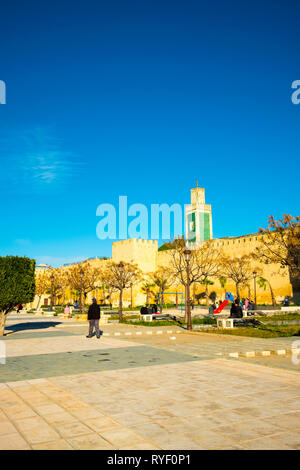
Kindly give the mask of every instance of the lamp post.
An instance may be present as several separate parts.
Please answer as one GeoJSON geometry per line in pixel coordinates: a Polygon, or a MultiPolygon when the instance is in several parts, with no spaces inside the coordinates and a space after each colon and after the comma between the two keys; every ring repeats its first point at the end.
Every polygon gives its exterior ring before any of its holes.
{"type": "Polygon", "coordinates": [[[255,304],[254,308],[256,309],[256,282],[257,272],[255,271],[253,271],[254,287],[254,304],[255,304]]]}
{"type": "Polygon", "coordinates": [[[122,307],[123,301],[122,297],[123,293],[124,275],[124,264],[122,261],[118,264],[120,275],[120,286],[119,305],[119,317],[121,321],[123,318],[123,305],[122,307]]]}
{"type": "Polygon", "coordinates": [[[186,278],[187,276],[186,285],[186,308],[187,326],[187,330],[191,330],[192,329],[191,318],[191,313],[190,292],[190,264],[191,250],[187,249],[185,249],[183,253],[185,257],[186,263],[186,278]]]}
{"type": "Polygon", "coordinates": [[[79,303],[80,314],[82,314],[82,301],[83,287],[83,280],[84,272],[82,268],[81,268],[79,272],[80,278],[80,282],[79,303]]]}
{"type": "Polygon", "coordinates": [[[51,297],[50,301],[51,305],[51,311],[53,310],[54,302],[54,273],[52,272],[50,276],[51,286],[51,297]]]}
{"type": "Polygon", "coordinates": [[[133,308],[133,284],[132,282],[130,286],[131,292],[131,302],[130,307],[133,308]]]}

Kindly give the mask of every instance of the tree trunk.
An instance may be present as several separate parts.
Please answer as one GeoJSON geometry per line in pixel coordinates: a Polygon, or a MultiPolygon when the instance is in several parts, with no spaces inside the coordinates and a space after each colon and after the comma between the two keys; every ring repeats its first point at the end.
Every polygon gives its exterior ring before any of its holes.
{"type": "Polygon", "coordinates": [[[276,304],[276,301],[273,290],[269,281],[268,285],[269,283],[269,287],[271,295],[272,300],[272,304],[275,308],[276,304]]]}
{"type": "Polygon", "coordinates": [[[38,301],[37,308],[36,308],[38,311],[40,304],[42,295],[40,295],[38,301]]]}
{"type": "Polygon", "coordinates": [[[208,288],[208,287],[206,284],[205,297],[206,295],[206,304],[208,307],[209,303],[208,288]]]}
{"type": "Polygon", "coordinates": [[[186,324],[188,319],[187,312],[187,285],[185,285],[185,316],[184,320],[186,324]]]}
{"type": "Polygon", "coordinates": [[[120,290],[119,299],[119,321],[122,321],[123,319],[123,311],[122,298],[123,290],[120,290]]]}
{"type": "Polygon", "coordinates": [[[248,286],[248,295],[249,301],[251,298],[251,288],[249,284],[248,286]]]}
{"type": "Polygon", "coordinates": [[[82,292],[80,289],[79,296],[79,309],[81,315],[83,312],[83,307],[82,296],[82,292]]]}
{"type": "Polygon", "coordinates": [[[239,283],[236,283],[236,288],[237,298],[240,299],[239,288],[239,283]]]}
{"type": "Polygon", "coordinates": [[[176,310],[178,307],[178,295],[176,291],[176,310]]]}
{"type": "Polygon", "coordinates": [[[3,310],[1,313],[0,322],[0,337],[4,336],[4,332],[5,326],[6,321],[7,313],[6,314],[3,310]]]}
{"type": "Polygon", "coordinates": [[[150,305],[149,304],[149,289],[147,289],[146,292],[146,306],[150,305]]]}
{"type": "Polygon", "coordinates": [[[164,291],[162,291],[161,294],[161,302],[160,309],[160,313],[162,313],[164,302],[164,291]]]}

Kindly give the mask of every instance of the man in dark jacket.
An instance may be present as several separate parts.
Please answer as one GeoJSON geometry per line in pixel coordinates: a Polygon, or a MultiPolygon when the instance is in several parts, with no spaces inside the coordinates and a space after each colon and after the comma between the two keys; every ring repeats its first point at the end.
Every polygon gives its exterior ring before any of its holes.
{"type": "Polygon", "coordinates": [[[88,313],[89,329],[89,333],[87,337],[87,338],[91,338],[93,335],[93,331],[95,327],[95,329],[97,338],[100,338],[99,322],[100,316],[100,308],[97,304],[97,302],[95,298],[94,297],[92,305],[89,308],[88,313]]]}

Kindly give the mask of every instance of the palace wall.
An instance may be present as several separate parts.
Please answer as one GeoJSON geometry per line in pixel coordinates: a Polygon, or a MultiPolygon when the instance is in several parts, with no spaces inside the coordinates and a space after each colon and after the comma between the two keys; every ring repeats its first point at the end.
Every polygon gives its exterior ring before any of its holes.
{"type": "MultiPolygon", "coordinates": [[[[107,260],[97,258],[87,261],[92,265],[104,269],[106,265],[109,261],[119,262],[122,261],[136,264],[146,277],[155,271],[160,267],[168,267],[170,260],[170,255],[169,250],[162,251],[158,251],[158,242],[154,240],[129,239],[115,242],[112,245],[112,258],[107,260]]],[[[279,302],[287,295],[292,297],[293,294],[287,269],[283,269],[278,265],[267,265],[256,261],[252,261],[253,271],[259,272],[258,277],[261,276],[265,278],[271,283],[277,302],[279,302]]],[[[212,240],[211,242],[216,250],[220,251],[220,255],[223,254],[230,257],[249,255],[253,253],[259,244],[259,238],[262,234],[252,234],[239,237],[230,237],[212,240]]],[[[133,300],[133,306],[145,304],[146,296],[141,290],[142,282],[130,289],[126,289],[123,296],[124,306],[129,306],[131,302],[131,296],[133,300]]],[[[216,291],[218,299],[224,298],[225,291],[231,291],[236,296],[236,291],[234,283],[228,279],[224,290],[221,286],[218,278],[211,280],[215,283],[208,288],[209,292],[216,291]]],[[[256,289],[257,303],[262,303],[271,304],[271,297],[268,285],[265,290],[256,283],[256,289]]],[[[240,288],[240,293],[241,297],[247,297],[250,295],[254,300],[254,278],[245,286],[240,288]]],[[[96,297],[98,301],[103,300],[103,293],[99,288],[88,294],[87,302],[91,302],[92,297],[96,297]]],[[[206,287],[197,283],[191,287],[191,295],[193,296],[204,291],[206,287]]],[[[184,295],[184,287],[179,284],[174,284],[169,288],[169,292],[182,292],[184,295]]],[[[47,298],[50,306],[50,295],[44,294],[41,299],[40,305],[44,304],[47,298]]],[[[118,306],[118,293],[112,295],[113,304],[118,306]]],[[[66,292],[65,298],[65,302],[72,300],[72,292],[66,292]]],[[[177,296],[166,296],[166,302],[175,302],[177,296]]],[[[37,295],[31,306],[36,307],[38,303],[37,295]]],[[[71,266],[64,266],[60,269],[67,271],[71,266]]],[[[43,270],[37,270],[37,276],[39,271],[43,270]]]]}

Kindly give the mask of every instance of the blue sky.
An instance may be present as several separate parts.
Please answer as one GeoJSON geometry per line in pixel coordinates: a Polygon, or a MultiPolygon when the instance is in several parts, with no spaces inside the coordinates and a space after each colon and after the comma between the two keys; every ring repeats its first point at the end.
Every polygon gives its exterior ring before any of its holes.
{"type": "Polygon", "coordinates": [[[11,1],[1,5],[0,54],[0,79],[6,82],[8,103],[0,106],[0,184],[1,190],[0,255],[12,254],[27,255],[55,266],[88,257],[111,255],[111,240],[99,241],[96,236],[96,207],[102,203],[117,204],[119,195],[128,195],[128,204],[141,203],[150,208],[150,203],[190,203],[190,191],[198,178],[200,187],[205,187],[207,202],[212,204],[214,237],[235,236],[253,232],[265,225],[269,213],[278,217],[285,213],[299,215],[299,150],[300,106],[291,103],[291,83],[300,78],[299,43],[299,2],[234,0],[209,2],[191,1],[63,1],[11,1]]]}

